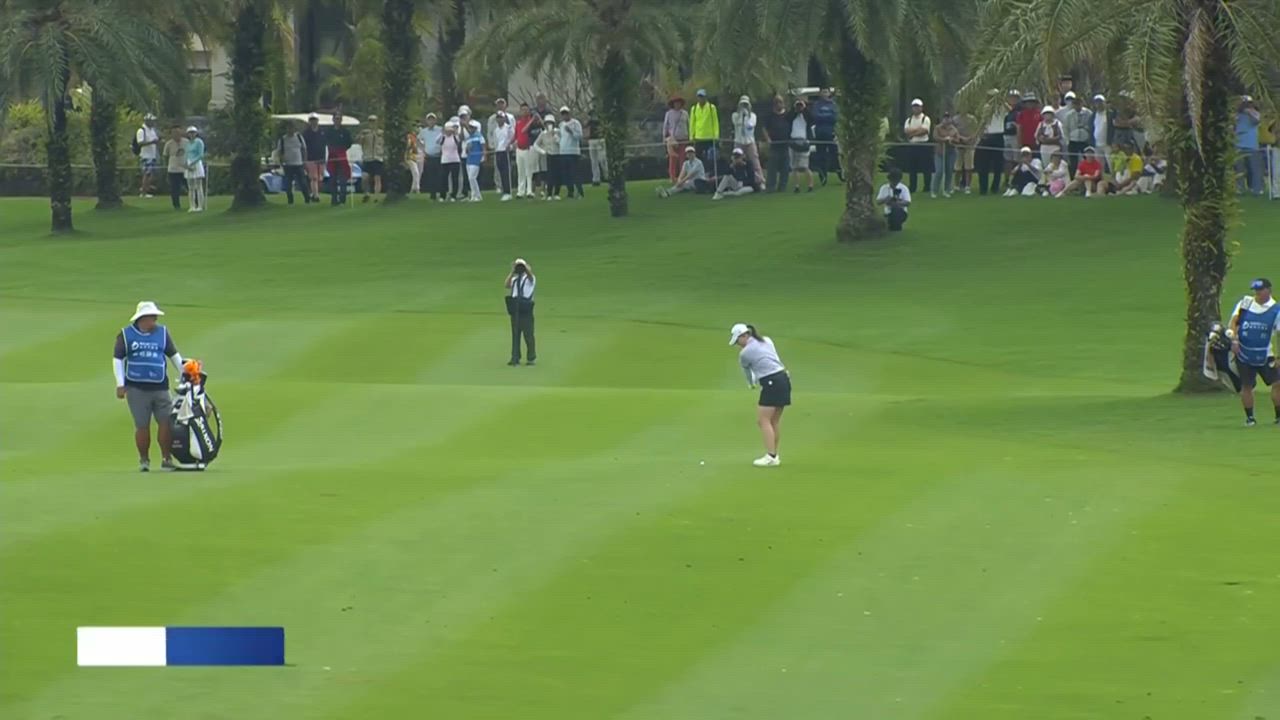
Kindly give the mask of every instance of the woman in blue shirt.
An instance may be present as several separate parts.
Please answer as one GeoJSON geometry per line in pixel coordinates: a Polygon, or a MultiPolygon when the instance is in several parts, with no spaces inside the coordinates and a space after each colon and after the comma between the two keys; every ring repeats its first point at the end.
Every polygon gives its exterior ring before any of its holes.
{"type": "Polygon", "coordinates": [[[205,210],[206,188],[206,169],[203,160],[205,153],[204,141],[198,137],[198,129],[194,126],[189,126],[186,132],[188,140],[185,150],[186,169],[185,174],[189,190],[190,212],[201,212],[205,210]]]}
{"type": "Polygon", "coordinates": [[[476,127],[466,127],[467,136],[465,140],[466,168],[470,191],[470,202],[479,202],[483,199],[479,186],[479,174],[484,154],[484,136],[477,122],[476,127]]]}

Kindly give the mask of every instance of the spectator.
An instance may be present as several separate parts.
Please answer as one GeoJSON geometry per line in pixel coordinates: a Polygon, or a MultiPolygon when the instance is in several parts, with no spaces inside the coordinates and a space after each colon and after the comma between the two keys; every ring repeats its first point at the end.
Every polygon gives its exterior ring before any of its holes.
{"type": "Polygon", "coordinates": [[[411,181],[410,194],[420,194],[422,165],[420,164],[421,152],[418,146],[418,134],[410,130],[406,135],[405,141],[406,145],[405,164],[411,175],[411,181]]]}
{"type": "Polygon", "coordinates": [[[1042,196],[1047,198],[1059,196],[1065,189],[1070,179],[1070,170],[1063,157],[1063,152],[1059,150],[1052,153],[1049,162],[1045,165],[1040,186],[1042,196]]]}
{"type": "Polygon", "coordinates": [[[1047,165],[1054,153],[1062,153],[1065,143],[1065,135],[1063,125],[1056,119],[1056,111],[1050,107],[1043,107],[1041,111],[1041,121],[1036,132],[1036,140],[1039,145],[1042,163],[1047,165]]]}
{"type": "Polygon", "coordinates": [[[915,98],[911,104],[911,112],[904,124],[904,135],[908,144],[906,157],[909,180],[909,188],[913,194],[918,188],[918,176],[923,174],[925,189],[931,187],[931,178],[934,165],[933,149],[929,146],[932,129],[932,120],[925,114],[923,101],[915,98]]]}
{"type": "Polygon", "coordinates": [[[307,149],[304,166],[308,179],[311,198],[311,202],[319,202],[326,158],[326,152],[327,144],[325,135],[319,124],[319,117],[313,114],[308,117],[307,127],[303,132],[303,139],[307,149]]]}
{"type": "Polygon", "coordinates": [[[1259,127],[1259,141],[1262,148],[1263,161],[1267,169],[1268,182],[1273,200],[1280,192],[1280,166],[1280,154],[1277,150],[1277,134],[1280,130],[1276,115],[1271,112],[1266,115],[1262,116],[1259,127]]]}
{"type": "Polygon", "coordinates": [[[540,92],[535,95],[535,105],[533,109],[535,116],[540,119],[544,118],[548,115],[554,116],[554,110],[551,106],[545,94],[540,92]]]}
{"type": "Polygon", "coordinates": [[[1142,148],[1142,140],[1140,136],[1143,131],[1141,118],[1137,114],[1135,102],[1127,92],[1122,91],[1119,95],[1120,99],[1112,124],[1111,141],[1112,146],[1130,144],[1135,148],[1142,148]]]}
{"type": "Polygon", "coordinates": [[[603,175],[607,175],[607,157],[605,141],[602,126],[595,109],[590,109],[588,115],[585,136],[588,142],[588,151],[591,174],[591,183],[593,187],[598,187],[601,183],[603,175]]]}
{"type": "Polygon", "coordinates": [[[358,136],[364,158],[361,163],[362,177],[363,202],[369,202],[370,186],[375,197],[381,194],[385,160],[385,142],[384,131],[378,125],[378,117],[374,115],[369,115],[366,126],[361,129],[358,136]]]}
{"type": "Polygon", "coordinates": [[[136,131],[135,140],[138,150],[141,175],[139,197],[154,198],[154,176],[159,166],[161,143],[159,132],[155,127],[155,116],[148,112],[144,117],[142,126],[136,131]]]}
{"type": "Polygon", "coordinates": [[[748,164],[744,151],[740,148],[735,148],[732,153],[732,159],[729,171],[720,180],[712,199],[719,200],[725,197],[737,197],[755,192],[760,183],[753,168],[748,164]]]}
{"type": "Polygon", "coordinates": [[[584,131],[581,122],[572,116],[569,106],[562,106],[560,110],[559,141],[560,182],[565,186],[567,198],[573,199],[575,191],[579,199],[584,197],[583,186],[578,173],[581,157],[581,149],[584,131]]]}
{"type": "Polygon", "coordinates": [[[675,183],[670,188],[660,187],[656,191],[659,197],[666,198],[674,194],[685,192],[705,192],[709,185],[704,164],[697,156],[695,147],[688,145],[685,149],[686,159],[675,183]]]}
{"type": "Polygon", "coordinates": [[[971,194],[972,177],[975,167],[976,148],[982,137],[976,118],[972,115],[967,113],[958,113],[952,116],[958,133],[956,148],[956,162],[955,167],[958,178],[958,187],[967,195],[971,194]]]}
{"type": "Polygon", "coordinates": [[[1066,94],[1067,105],[1059,114],[1067,144],[1067,161],[1069,170],[1074,176],[1085,148],[1090,146],[1093,115],[1091,111],[1084,107],[1082,100],[1073,92],[1069,90],[1066,94]]]}
{"type": "MultiPolygon", "coordinates": [[[[1004,167],[1003,174],[1007,178],[1017,164],[1020,157],[1019,149],[1022,145],[1020,141],[1021,128],[1018,121],[1022,111],[1022,95],[1016,90],[1011,89],[1007,97],[1008,109],[1004,118],[1005,127],[1004,134],[1004,167]]],[[[992,182],[997,187],[999,183],[992,182]]]]}
{"type": "Polygon", "coordinates": [[[1058,84],[1058,93],[1055,99],[1057,103],[1057,109],[1061,110],[1069,105],[1071,100],[1075,97],[1073,76],[1069,74],[1064,74],[1060,76],[1058,84]]]}
{"type": "Polygon", "coordinates": [[[545,199],[549,201],[553,199],[560,200],[559,191],[563,183],[560,173],[561,166],[559,161],[560,149],[559,132],[553,115],[548,114],[542,118],[541,131],[534,148],[541,161],[541,167],[543,167],[541,183],[545,189],[545,199]]]}
{"type": "MultiPolygon", "coordinates": [[[[999,194],[1000,179],[1005,172],[1004,164],[1006,116],[1008,112],[1008,107],[994,108],[983,130],[975,152],[975,166],[980,194],[985,196],[989,192],[999,194]]],[[[999,92],[993,89],[990,94],[994,103],[999,92]]],[[[1016,91],[1011,91],[1010,95],[1017,97],[1016,91]]]]}
{"type": "Polygon", "coordinates": [[[789,146],[791,126],[782,97],[774,96],[772,109],[765,121],[765,130],[769,145],[767,161],[768,171],[765,186],[765,192],[784,192],[789,181],[790,167],[790,151],[789,146]]]}
{"type": "Polygon", "coordinates": [[[803,172],[807,176],[808,184],[808,192],[814,192],[814,177],[810,167],[810,159],[812,135],[812,117],[806,103],[803,99],[797,98],[789,115],[790,131],[790,150],[789,164],[793,178],[797,181],[794,187],[794,193],[800,193],[799,173],[803,172]]]}
{"type": "Polygon", "coordinates": [[[831,88],[822,88],[812,108],[812,115],[814,127],[813,132],[816,148],[815,154],[820,183],[824,186],[828,183],[828,174],[832,171],[836,172],[839,179],[843,182],[843,175],[839,167],[837,146],[835,141],[838,109],[832,98],[831,88]]]}
{"type": "Polygon", "coordinates": [[[197,213],[205,211],[206,191],[205,187],[206,169],[203,159],[205,155],[205,146],[203,141],[198,135],[198,129],[194,126],[189,126],[186,131],[187,141],[184,151],[185,167],[184,173],[189,192],[189,213],[197,213]]]}
{"type": "Polygon", "coordinates": [[[888,172],[888,182],[880,187],[877,195],[876,202],[883,206],[889,232],[896,232],[901,231],[908,216],[908,209],[911,203],[911,190],[902,183],[902,172],[896,168],[890,168],[888,172]]]}
{"type": "Polygon", "coordinates": [[[764,178],[760,163],[756,138],[757,116],[751,109],[751,98],[744,94],[739,100],[739,104],[732,117],[735,150],[742,150],[744,157],[755,175],[755,181],[750,185],[763,185],[764,178]]]}
{"type": "Polygon", "coordinates": [[[553,134],[555,130],[553,113],[538,114],[535,110],[533,122],[530,128],[530,135],[533,141],[531,157],[534,163],[532,178],[532,187],[535,195],[546,196],[549,185],[550,176],[549,169],[549,158],[554,151],[558,151],[558,143],[542,142],[544,135],[553,134]]]}
{"type": "Polygon", "coordinates": [[[1091,143],[1104,167],[1104,172],[1111,169],[1110,163],[1111,147],[1115,112],[1108,107],[1106,96],[1097,93],[1092,99],[1093,103],[1091,143]]]}
{"type": "Polygon", "coordinates": [[[1011,173],[1005,197],[1026,196],[1034,196],[1043,175],[1042,165],[1039,159],[1035,159],[1033,149],[1027,145],[1020,149],[1020,159],[1011,173]]]}
{"type": "Polygon", "coordinates": [[[1147,145],[1144,150],[1144,165],[1137,183],[1138,192],[1144,194],[1151,194],[1162,186],[1166,175],[1167,167],[1166,161],[1159,157],[1156,148],[1151,145],[1147,145]]]}
{"type": "MultiPolygon", "coordinates": [[[[470,176],[466,168],[468,164],[466,160],[467,142],[472,134],[483,134],[483,126],[473,117],[471,109],[468,105],[464,104],[459,107],[457,120],[459,127],[459,138],[463,144],[464,153],[462,175],[463,188],[462,193],[463,198],[475,198],[471,187],[470,176]]],[[[480,144],[483,148],[483,137],[480,144]]]]}
{"type": "Polygon", "coordinates": [[[343,125],[343,115],[339,112],[332,115],[332,125],[326,129],[325,140],[327,151],[327,166],[330,182],[331,207],[345,204],[347,196],[347,186],[352,176],[351,168],[348,158],[348,151],[353,144],[350,132],[343,125]]]}
{"type": "Polygon", "coordinates": [[[511,201],[512,193],[511,149],[515,146],[515,133],[509,113],[503,112],[495,115],[497,119],[494,130],[491,135],[494,146],[494,170],[496,185],[500,188],[501,196],[500,201],[504,202],[511,201]]]}
{"type": "Polygon", "coordinates": [[[495,112],[486,120],[485,127],[485,139],[487,147],[497,147],[495,134],[498,124],[499,118],[505,115],[510,126],[513,120],[507,110],[507,102],[504,98],[500,98],[495,101],[495,112]]]}
{"type": "Polygon", "coordinates": [[[1263,177],[1263,158],[1259,138],[1259,129],[1261,125],[1261,114],[1257,109],[1251,96],[1245,95],[1241,98],[1236,117],[1236,146],[1240,155],[1237,165],[1238,178],[1237,187],[1241,194],[1247,190],[1260,197],[1264,192],[1263,177]]]}
{"type": "Polygon", "coordinates": [[[1088,146],[1082,150],[1082,157],[1077,166],[1074,177],[1056,197],[1063,197],[1083,187],[1086,198],[1096,196],[1104,196],[1099,191],[1103,173],[1103,168],[1095,150],[1092,146],[1088,146]]]}
{"type": "Polygon", "coordinates": [[[460,167],[463,156],[463,143],[458,123],[451,120],[445,123],[440,140],[440,163],[441,175],[439,183],[440,201],[456,202],[460,193],[460,167]]]}
{"type": "Polygon", "coordinates": [[[515,198],[520,199],[533,197],[533,177],[536,164],[533,148],[533,141],[537,136],[531,133],[534,122],[534,118],[527,103],[521,103],[518,112],[514,130],[515,138],[517,173],[518,179],[515,198]]]}
{"type": "Polygon", "coordinates": [[[1025,147],[1030,147],[1035,151],[1038,147],[1037,135],[1042,119],[1041,104],[1033,92],[1023,96],[1021,107],[1018,113],[1017,122],[1019,130],[1018,135],[1020,146],[1025,147]]]}
{"type": "Polygon", "coordinates": [[[308,191],[304,166],[307,148],[304,138],[291,124],[284,124],[285,132],[278,138],[275,150],[277,162],[282,166],[284,175],[284,187],[288,204],[294,204],[293,187],[297,185],[307,204],[311,202],[308,191]]]}
{"type": "MultiPolygon", "coordinates": [[[[186,141],[179,126],[174,126],[171,130],[169,139],[163,147],[163,154],[167,161],[167,176],[172,205],[175,210],[181,210],[181,195],[183,191],[185,182],[185,151],[186,141]]],[[[304,187],[303,191],[305,196],[306,191],[304,187]]]]}
{"type": "Polygon", "coordinates": [[[676,96],[669,100],[663,123],[663,141],[667,153],[669,178],[673,184],[680,175],[685,148],[689,141],[690,120],[688,111],[684,109],[685,103],[683,98],[676,96]]]}
{"type": "Polygon", "coordinates": [[[465,166],[468,180],[467,184],[469,196],[467,201],[479,203],[482,199],[482,194],[479,185],[479,174],[484,157],[485,147],[484,133],[473,127],[473,131],[464,136],[465,166]]]}
{"type": "Polygon", "coordinates": [[[940,190],[946,199],[951,197],[953,188],[953,180],[957,154],[956,144],[959,140],[959,133],[951,111],[944,111],[943,117],[934,131],[934,172],[931,185],[931,197],[936,198],[940,190]]]}
{"type": "Polygon", "coordinates": [[[1125,141],[1113,157],[1114,177],[1111,190],[1116,194],[1130,195],[1137,194],[1137,186],[1144,164],[1143,159],[1131,142],[1125,141]]]}
{"type": "Polygon", "coordinates": [[[439,184],[442,177],[441,160],[443,129],[439,124],[435,113],[429,112],[424,119],[424,126],[417,134],[422,183],[431,200],[443,201],[443,187],[439,184]]]}
{"type": "Polygon", "coordinates": [[[712,175],[718,174],[717,169],[718,154],[717,147],[720,131],[720,124],[717,107],[708,101],[708,95],[706,89],[699,89],[696,94],[697,99],[694,106],[690,111],[689,135],[705,165],[709,167],[712,175]]]}

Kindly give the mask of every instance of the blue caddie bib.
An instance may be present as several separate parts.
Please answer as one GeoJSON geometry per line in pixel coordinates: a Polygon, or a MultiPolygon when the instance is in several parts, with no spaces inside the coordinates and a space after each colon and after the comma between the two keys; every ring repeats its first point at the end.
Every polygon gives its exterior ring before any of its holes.
{"type": "Polygon", "coordinates": [[[1265,366],[1271,354],[1271,338],[1276,326],[1276,319],[1280,312],[1280,302],[1264,310],[1255,310],[1253,305],[1241,311],[1238,334],[1240,362],[1257,367],[1265,366]]]}
{"type": "Polygon", "coordinates": [[[125,344],[125,377],[127,381],[142,383],[167,383],[166,357],[164,352],[167,341],[167,329],[159,324],[151,333],[143,333],[130,324],[122,330],[125,344]]]}

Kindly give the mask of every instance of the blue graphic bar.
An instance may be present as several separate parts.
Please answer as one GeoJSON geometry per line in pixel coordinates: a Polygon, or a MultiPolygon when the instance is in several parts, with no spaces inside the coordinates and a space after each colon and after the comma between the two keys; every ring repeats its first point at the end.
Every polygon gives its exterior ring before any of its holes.
{"type": "Polygon", "coordinates": [[[285,636],[283,627],[165,627],[166,666],[281,666],[285,664],[285,636]]]}

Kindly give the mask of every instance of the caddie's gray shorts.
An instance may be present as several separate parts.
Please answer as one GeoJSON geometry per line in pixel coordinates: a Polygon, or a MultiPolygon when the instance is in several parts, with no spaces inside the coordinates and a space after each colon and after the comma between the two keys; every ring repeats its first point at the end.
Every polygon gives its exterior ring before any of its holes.
{"type": "Polygon", "coordinates": [[[152,417],[158,425],[167,423],[172,409],[173,402],[168,390],[151,390],[134,387],[126,387],[126,401],[135,424],[135,429],[149,428],[152,417]]]}

